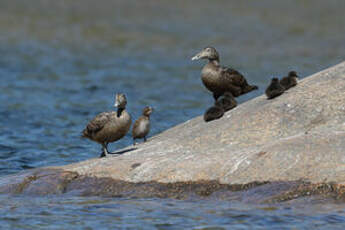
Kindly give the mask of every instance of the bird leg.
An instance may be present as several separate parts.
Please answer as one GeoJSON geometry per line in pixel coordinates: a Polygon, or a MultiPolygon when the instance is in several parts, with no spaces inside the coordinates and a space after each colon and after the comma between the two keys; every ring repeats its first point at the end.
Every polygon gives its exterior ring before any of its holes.
{"type": "Polygon", "coordinates": [[[135,146],[136,145],[135,138],[133,138],[133,146],[135,146]]]}
{"type": "Polygon", "coordinates": [[[100,156],[100,158],[105,157],[109,154],[109,153],[107,149],[108,143],[102,143],[102,152],[100,156]]]}
{"type": "Polygon", "coordinates": [[[144,142],[146,142],[147,138],[146,140],[146,136],[144,136],[144,142]]]}

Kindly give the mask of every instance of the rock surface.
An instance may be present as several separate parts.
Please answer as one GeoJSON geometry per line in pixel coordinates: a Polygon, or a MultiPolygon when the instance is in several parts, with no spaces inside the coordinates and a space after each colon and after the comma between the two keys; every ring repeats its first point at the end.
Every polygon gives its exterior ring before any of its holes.
{"type": "Polygon", "coordinates": [[[73,187],[68,185],[76,178],[101,178],[130,184],[147,182],[164,183],[210,181],[215,181],[220,184],[231,185],[244,185],[252,183],[298,181],[308,182],[313,184],[330,183],[340,185],[345,185],[345,61],[335,66],[301,80],[297,86],[290,89],[282,95],[272,100],[267,100],[265,96],[261,96],[242,104],[225,114],[221,119],[206,123],[199,117],[176,126],[148,140],[148,142],[124,149],[122,154],[100,159],[92,159],[82,162],[59,167],[50,167],[29,171],[7,177],[0,178],[0,192],[12,192],[44,194],[54,191],[60,193],[76,190],[91,185],[84,181],[73,187]],[[49,178],[49,180],[42,179],[37,182],[37,178],[49,178]],[[41,191],[39,187],[46,189],[41,191]]]}

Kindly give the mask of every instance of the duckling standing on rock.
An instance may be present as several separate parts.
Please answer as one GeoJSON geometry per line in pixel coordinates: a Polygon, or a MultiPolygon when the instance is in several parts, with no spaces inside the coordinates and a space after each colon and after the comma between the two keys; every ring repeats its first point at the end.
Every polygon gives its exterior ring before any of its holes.
{"type": "Polygon", "coordinates": [[[284,87],[279,83],[279,79],[277,78],[272,78],[271,83],[267,88],[265,92],[266,95],[268,99],[271,99],[276,97],[284,93],[284,87]]]}
{"type": "Polygon", "coordinates": [[[201,78],[203,83],[208,90],[212,92],[215,100],[216,100],[226,92],[231,92],[233,96],[237,97],[241,95],[249,92],[253,90],[258,89],[258,87],[254,85],[249,85],[243,75],[237,71],[233,69],[220,66],[219,55],[215,48],[211,47],[206,47],[200,52],[194,56],[191,60],[208,59],[208,63],[203,67],[201,74],[201,78]]]}
{"type": "Polygon", "coordinates": [[[133,126],[132,133],[133,141],[133,145],[135,145],[135,139],[140,138],[144,138],[144,142],[146,142],[146,137],[150,130],[150,115],[153,111],[153,108],[148,106],[149,107],[145,107],[143,110],[142,116],[137,119],[139,120],[136,120],[133,126]]]}
{"type": "Polygon", "coordinates": [[[114,142],[120,139],[126,135],[130,128],[131,122],[131,117],[125,109],[127,102],[126,98],[124,94],[116,94],[115,98],[115,102],[114,106],[118,108],[117,111],[105,112],[101,113],[96,116],[87,124],[86,128],[82,131],[82,136],[98,143],[102,145],[102,149],[103,151],[100,157],[105,157],[108,153],[107,147],[109,143],[114,142]]]}
{"type": "Polygon", "coordinates": [[[229,92],[225,92],[222,97],[219,98],[215,103],[215,105],[222,107],[224,110],[224,112],[228,111],[236,107],[237,105],[237,103],[233,95],[229,92]]]}
{"type": "Polygon", "coordinates": [[[298,79],[299,78],[296,72],[297,71],[290,71],[288,75],[289,76],[284,77],[280,80],[280,84],[286,89],[284,90],[288,90],[288,89],[297,85],[298,79]]]}

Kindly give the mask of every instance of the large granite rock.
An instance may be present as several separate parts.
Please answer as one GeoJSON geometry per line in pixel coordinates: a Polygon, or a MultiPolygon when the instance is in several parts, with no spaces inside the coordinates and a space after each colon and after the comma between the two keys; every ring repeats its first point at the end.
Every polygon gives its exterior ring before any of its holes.
{"type": "MultiPolygon", "coordinates": [[[[82,162],[59,167],[51,167],[25,172],[21,174],[0,179],[0,192],[23,192],[44,194],[50,191],[66,192],[90,186],[90,181],[86,182],[85,178],[90,178],[94,181],[100,178],[128,184],[147,182],[163,183],[184,182],[215,181],[219,184],[234,185],[248,185],[257,183],[297,181],[307,182],[313,184],[328,184],[345,185],[345,62],[303,79],[296,87],[292,88],[279,97],[268,101],[264,95],[242,104],[225,114],[221,119],[206,123],[199,117],[188,121],[151,138],[148,142],[124,149],[122,155],[115,155],[101,159],[96,158],[82,162]],[[79,185],[72,185],[75,179],[79,177],[79,185]],[[55,184],[59,184],[58,190],[50,189],[55,184]],[[49,181],[37,178],[46,178],[49,174],[49,181]]],[[[97,194],[102,194],[99,190],[97,194]]]]}

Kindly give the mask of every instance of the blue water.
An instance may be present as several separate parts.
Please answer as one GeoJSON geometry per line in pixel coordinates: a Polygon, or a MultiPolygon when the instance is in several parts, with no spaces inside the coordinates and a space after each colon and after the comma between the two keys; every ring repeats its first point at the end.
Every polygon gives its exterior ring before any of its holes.
{"type": "Polygon", "coordinates": [[[207,230],[238,229],[344,229],[345,218],[343,205],[332,204],[322,205],[315,204],[307,206],[297,205],[293,206],[284,204],[278,205],[250,205],[236,202],[228,203],[213,201],[179,201],[167,199],[162,200],[158,199],[119,199],[91,197],[52,197],[44,198],[12,197],[11,200],[1,199],[0,206],[0,215],[1,227],[5,229],[202,229],[207,230]]]}
{"type": "MultiPolygon", "coordinates": [[[[240,103],[262,94],[272,76],[282,76],[294,68],[303,77],[345,60],[345,22],[344,18],[345,2],[341,0],[276,1],[272,0],[252,1],[167,1],[136,1],[84,0],[64,1],[42,0],[27,1],[19,0],[0,0],[0,175],[4,176],[27,169],[51,165],[62,165],[99,156],[100,148],[97,144],[80,138],[80,132],[91,118],[99,112],[112,110],[114,94],[119,91],[125,93],[128,99],[128,109],[135,120],[147,104],[154,107],[150,136],[203,113],[213,100],[210,94],[201,83],[199,75],[203,62],[191,62],[190,58],[204,46],[213,45],[219,50],[222,64],[236,68],[245,75],[250,83],[258,85],[260,89],[237,99],[240,103]]],[[[300,210],[294,205],[278,206],[266,212],[258,207],[240,203],[219,203],[215,201],[133,200],[102,198],[58,197],[37,198],[0,196],[0,228],[27,229],[97,229],[124,226],[135,229],[142,228],[175,229],[217,227],[245,229],[258,228],[297,229],[326,228],[344,225],[344,205],[307,205],[300,210]]],[[[131,139],[129,135],[109,147],[112,151],[130,145],[131,139]]]]}

